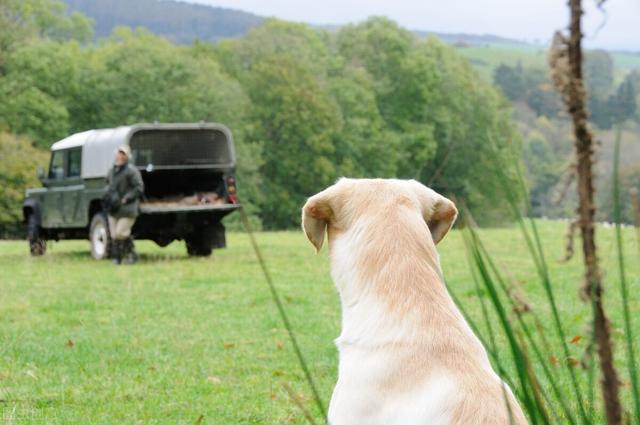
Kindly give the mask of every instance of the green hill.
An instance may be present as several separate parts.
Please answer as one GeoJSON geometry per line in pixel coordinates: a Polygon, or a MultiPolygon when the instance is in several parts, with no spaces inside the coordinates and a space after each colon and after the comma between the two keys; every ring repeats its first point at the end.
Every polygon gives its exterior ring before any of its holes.
{"type": "MultiPolygon", "coordinates": [[[[547,49],[543,46],[512,43],[488,43],[475,45],[462,45],[456,44],[457,51],[469,61],[487,80],[492,81],[492,75],[495,68],[502,64],[514,66],[519,63],[525,68],[547,68],[547,49]]],[[[613,61],[617,81],[621,79],[630,71],[640,68],[640,52],[608,51],[613,61]]]]}
{"type": "Polygon", "coordinates": [[[198,5],[174,1],[138,0],[63,0],[68,6],[70,10],[80,12],[93,19],[96,39],[108,36],[116,26],[144,27],[152,32],[165,37],[177,43],[188,44],[197,39],[205,41],[215,41],[220,39],[240,36],[261,23],[263,18],[243,11],[198,5]]]}

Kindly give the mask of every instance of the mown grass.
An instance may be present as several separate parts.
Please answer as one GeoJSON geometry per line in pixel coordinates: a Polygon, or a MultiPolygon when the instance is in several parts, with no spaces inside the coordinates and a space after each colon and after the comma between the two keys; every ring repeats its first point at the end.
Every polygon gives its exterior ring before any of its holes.
{"type": "MultiPolygon", "coordinates": [[[[0,242],[0,417],[3,423],[100,424],[126,423],[161,424],[301,424],[306,422],[281,385],[289,384],[315,414],[313,402],[245,233],[231,233],[228,248],[217,252],[211,259],[188,259],[180,243],[161,249],[148,242],[138,243],[143,259],[137,266],[116,267],[107,262],[96,262],[89,257],[86,241],[55,243],[44,258],[29,258],[25,242],[0,242]]],[[[336,378],[337,354],[332,341],[340,331],[340,302],[330,280],[326,249],[317,257],[300,232],[258,233],[258,240],[326,405],[336,378]]],[[[481,230],[480,236],[506,279],[518,288],[541,318],[551,346],[545,351],[550,367],[560,375],[561,364],[567,362],[554,338],[549,307],[519,230],[512,228],[481,230]]],[[[591,307],[578,301],[577,291],[583,280],[579,255],[564,265],[555,260],[563,255],[565,223],[538,221],[559,308],[569,337],[571,354],[579,359],[584,353],[591,307]]],[[[461,231],[454,231],[438,246],[449,288],[485,334],[480,305],[467,262],[461,231]]],[[[613,229],[599,228],[597,236],[608,290],[606,294],[623,383],[623,397],[629,406],[630,392],[624,358],[613,229]]],[[[633,229],[624,230],[632,327],[640,330],[640,266],[633,229]]],[[[500,332],[496,337],[502,359],[508,359],[508,344],[500,332]]],[[[559,383],[570,401],[570,383],[563,374],[559,383]]],[[[575,366],[579,379],[586,380],[586,372],[575,366]]],[[[515,373],[509,361],[502,365],[508,373],[515,373]]]]}

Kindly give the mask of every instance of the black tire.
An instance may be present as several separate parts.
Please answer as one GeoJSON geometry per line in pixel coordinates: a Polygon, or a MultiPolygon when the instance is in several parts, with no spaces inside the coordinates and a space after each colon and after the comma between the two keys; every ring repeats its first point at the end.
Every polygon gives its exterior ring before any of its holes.
{"type": "Polygon", "coordinates": [[[185,240],[188,256],[207,257],[212,254],[214,238],[213,237],[213,228],[207,227],[186,237],[185,240]]]}
{"type": "Polygon", "coordinates": [[[89,240],[91,244],[91,254],[94,259],[101,260],[110,258],[112,243],[108,229],[108,223],[105,215],[101,213],[97,213],[93,217],[91,221],[89,233],[89,240]]]}
{"type": "Polygon", "coordinates": [[[36,217],[33,213],[29,215],[27,223],[28,229],[28,240],[30,252],[31,256],[41,256],[46,253],[47,243],[45,239],[41,237],[42,232],[36,217]]]}

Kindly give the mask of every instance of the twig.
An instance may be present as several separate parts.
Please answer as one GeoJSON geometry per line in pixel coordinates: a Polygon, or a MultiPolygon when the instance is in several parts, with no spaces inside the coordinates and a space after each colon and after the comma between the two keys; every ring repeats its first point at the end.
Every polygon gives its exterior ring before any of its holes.
{"type": "Polygon", "coordinates": [[[574,248],[575,232],[577,228],[579,223],[579,219],[573,219],[570,223],[565,236],[566,243],[565,248],[565,256],[559,262],[567,262],[573,257],[574,253],[574,248]]]}
{"type": "Polygon", "coordinates": [[[576,174],[576,164],[572,161],[568,166],[566,171],[563,176],[558,190],[557,188],[551,202],[555,205],[560,205],[564,200],[572,184],[575,180],[576,174]]]}

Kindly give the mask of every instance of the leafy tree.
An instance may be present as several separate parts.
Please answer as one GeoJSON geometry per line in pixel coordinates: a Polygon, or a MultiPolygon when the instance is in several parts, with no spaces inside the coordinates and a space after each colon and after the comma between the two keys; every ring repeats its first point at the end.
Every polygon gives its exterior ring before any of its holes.
{"type": "Polygon", "coordinates": [[[534,131],[528,135],[524,143],[523,156],[529,182],[529,188],[530,202],[534,215],[539,216],[550,216],[553,190],[556,185],[560,180],[562,164],[561,160],[555,155],[551,146],[544,136],[541,132],[534,131]]]}
{"type": "Polygon", "coordinates": [[[330,53],[329,39],[326,33],[314,30],[304,25],[268,20],[264,25],[252,31],[244,39],[225,41],[216,46],[216,54],[224,68],[239,78],[252,100],[251,116],[253,125],[248,139],[263,146],[263,189],[262,218],[266,227],[286,227],[299,221],[297,211],[306,197],[320,190],[341,175],[360,176],[392,176],[395,171],[394,137],[386,131],[374,96],[371,90],[372,80],[366,71],[343,66],[341,58],[330,53]]]}
{"type": "Polygon", "coordinates": [[[48,154],[33,147],[28,140],[14,136],[5,132],[0,132],[0,237],[15,236],[19,233],[22,216],[22,203],[24,199],[25,188],[37,186],[36,170],[38,166],[44,166],[48,158],[48,154]]]}
{"type": "Polygon", "coordinates": [[[606,99],[610,94],[614,83],[613,68],[613,61],[609,53],[603,50],[593,50],[585,53],[584,74],[587,90],[590,96],[601,99],[606,99]]]}
{"type": "Polygon", "coordinates": [[[268,200],[262,207],[262,221],[267,228],[286,228],[300,219],[291,212],[298,210],[304,199],[316,189],[330,184],[337,174],[334,158],[335,149],[332,137],[340,122],[337,107],[320,87],[310,71],[289,56],[275,55],[255,65],[248,87],[253,101],[253,117],[258,122],[253,137],[264,143],[263,160],[263,181],[268,200]]]}
{"type": "Polygon", "coordinates": [[[343,75],[331,80],[330,92],[340,108],[340,127],[334,135],[334,144],[339,161],[338,174],[355,177],[393,177],[397,174],[398,151],[399,138],[395,133],[387,129],[378,109],[374,93],[371,89],[372,82],[370,76],[361,68],[353,69],[349,68],[345,70],[343,75]]]}
{"type": "MultiPolygon", "coordinates": [[[[372,77],[379,110],[388,127],[398,138],[398,177],[416,178],[447,194],[453,194],[466,201],[476,212],[480,220],[492,220],[498,217],[490,217],[493,211],[482,207],[491,203],[498,206],[503,193],[496,174],[486,171],[496,167],[494,160],[507,155],[511,145],[517,157],[519,150],[519,143],[510,123],[509,107],[493,89],[479,81],[469,64],[450,48],[433,39],[420,41],[388,19],[373,18],[360,25],[347,27],[337,34],[337,47],[347,64],[363,67],[372,77]]],[[[508,176],[509,184],[513,184],[513,176],[508,176]]]]}
{"type": "Polygon", "coordinates": [[[610,99],[611,112],[614,123],[615,122],[621,123],[628,119],[634,117],[637,108],[636,99],[636,88],[634,83],[630,78],[626,78],[618,87],[615,94],[610,99]]]}
{"type": "MultiPolygon", "coordinates": [[[[635,212],[633,204],[631,201],[631,190],[640,190],[640,164],[636,163],[632,163],[621,167],[619,183],[620,191],[620,209],[622,221],[626,223],[635,223],[635,212]]],[[[614,209],[614,203],[613,194],[611,190],[602,190],[598,192],[598,201],[599,219],[613,222],[615,218],[613,213],[614,209]]],[[[608,178],[605,182],[607,189],[612,187],[612,178],[608,178]]]]}
{"type": "Polygon", "coordinates": [[[76,12],[68,14],[64,2],[53,0],[0,0],[0,72],[6,60],[6,55],[11,53],[17,46],[34,40],[43,38],[55,40],[77,40],[81,42],[86,42],[91,38],[92,32],[91,21],[83,15],[76,12]]]}
{"type": "Polygon", "coordinates": [[[32,138],[38,146],[47,147],[53,142],[69,134],[69,114],[63,103],[40,90],[36,87],[26,85],[22,82],[4,81],[0,84],[0,99],[4,99],[0,104],[0,122],[15,132],[32,138]]]}
{"type": "Polygon", "coordinates": [[[634,80],[634,74],[631,73],[623,80],[616,90],[616,92],[605,99],[601,99],[597,97],[591,98],[589,103],[591,115],[591,119],[600,129],[611,129],[614,124],[623,122],[634,118],[637,110],[637,95],[636,84],[634,80]]]}
{"type": "Polygon", "coordinates": [[[0,118],[14,133],[25,134],[39,146],[47,147],[55,141],[67,135],[71,127],[68,105],[73,105],[77,98],[80,88],[79,77],[84,58],[79,45],[75,42],[62,43],[53,41],[43,41],[29,44],[15,49],[7,64],[5,77],[0,80],[0,93],[6,100],[0,104],[0,118]]]}
{"type": "Polygon", "coordinates": [[[493,77],[494,84],[501,88],[502,91],[507,98],[512,101],[520,100],[523,98],[526,91],[526,87],[520,64],[516,67],[512,67],[504,64],[502,64],[495,68],[493,77]]]}

